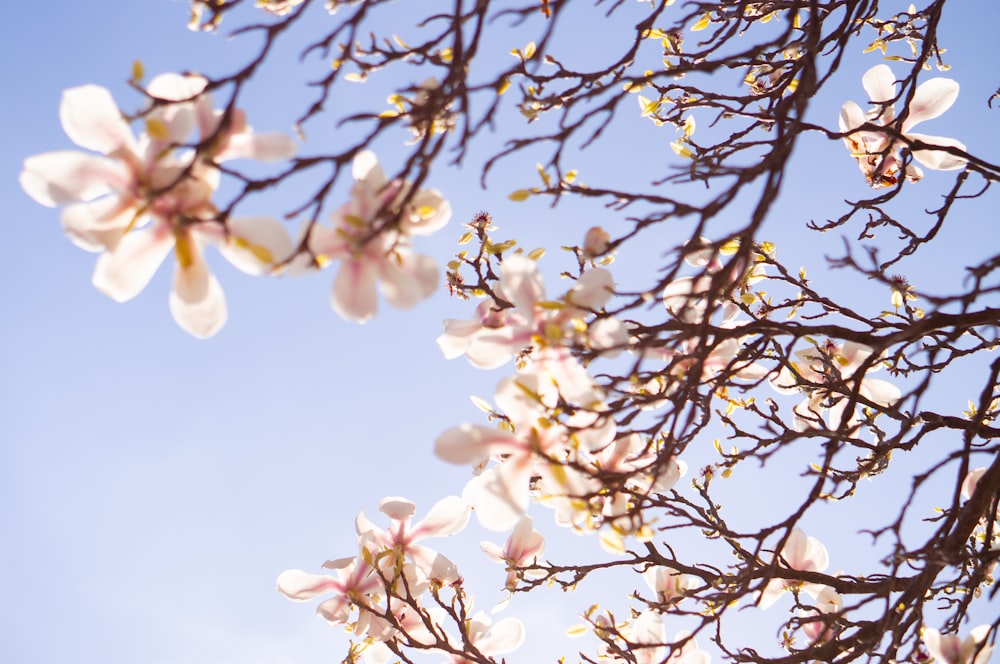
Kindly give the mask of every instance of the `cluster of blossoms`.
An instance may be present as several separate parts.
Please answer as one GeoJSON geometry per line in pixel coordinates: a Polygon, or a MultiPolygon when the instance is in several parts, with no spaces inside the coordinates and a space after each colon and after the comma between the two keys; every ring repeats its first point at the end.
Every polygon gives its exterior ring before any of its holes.
{"type": "Polygon", "coordinates": [[[452,214],[448,202],[435,190],[415,189],[409,181],[387,180],[373,153],[363,150],[354,159],[351,199],[332,215],[332,226],[307,225],[309,256],[298,253],[282,223],[271,217],[238,217],[223,215],[212,199],[221,182],[220,162],[243,158],[269,162],[291,159],[297,149],[291,137],[281,134],[254,134],[240,109],[216,110],[203,76],[166,74],[154,78],[145,90],[151,102],[141,114],[146,129],[137,139],[108,90],[91,84],[65,91],[59,113],[67,135],[78,145],[101,154],[67,151],[46,153],[26,158],[19,182],[34,200],[49,207],[66,205],[61,217],[66,234],[80,248],[100,253],[92,280],[95,286],[117,302],[129,301],[142,291],[171,251],[175,259],[174,283],[169,300],[170,311],[181,329],[203,339],[220,331],[228,316],[223,290],[203,259],[204,248],[212,244],[234,266],[250,275],[295,274],[339,260],[342,264],[333,285],[332,306],[343,318],[363,323],[377,312],[376,286],[393,306],[407,308],[434,293],[439,277],[435,261],[410,249],[412,236],[431,234],[445,225],[452,214]]]}
{"type": "Polygon", "coordinates": [[[221,180],[217,163],[241,157],[273,162],[291,157],[297,148],[290,137],[278,134],[253,134],[241,110],[222,111],[215,109],[204,78],[193,75],[164,74],[152,80],[146,91],[152,102],[143,114],[146,129],[137,139],[108,90],[92,85],[68,89],[63,95],[59,112],[64,130],[77,145],[100,154],[69,151],[50,152],[26,158],[19,182],[34,200],[49,207],[68,205],[60,219],[69,238],[82,249],[101,253],[93,277],[94,286],[118,302],[128,301],[142,291],[172,249],[175,259],[174,283],[169,302],[173,317],[182,328],[198,337],[210,337],[224,325],[227,314],[222,289],[207,267],[203,256],[204,246],[213,245],[236,267],[251,274],[266,274],[292,253],[291,241],[279,220],[263,217],[222,219],[211,199],[221,180]],[[197,149],[186,147],[196,129],[199,133],[197,149]]]}
{"type": "Polygon", "coordinates": [[[410,182],[397,179],[388,181],[373,152],[363,151],[355,157],[352,170],[355,181],[350,200],[331,216],[332,227],[316,225],[307,228],[308,242],[313,264],[323,267],[335,260],[342,262],[332,288],[331,302],[334,310],[346,320],[363,323],[377,314],[377,290],[381,291],[388,302],[398,308],[409,308],[433,294],[437,286],[439,272],[436,262],[430,257],[414,252],[411,246],[413,236],[428,235],[442,228],[452,216],[449,203],[435,190],[415,189],[410,182]]]}
{"type": "Polygon", "coordinates": [[[844,427],[852,432],[861,422],[857,413],[857,406],[870,402],[885,407],[895,404],[902,397],[899,388],[883,380],[866,375],[881,368],[881,360],[873,357],[873,348],[853,342],[837,343],[829,340],[820,346],[795,352],[797,360],[784,367],[771,379],[771,386],[780,393],[789,394],[805,392],[807,397],[794,409],[793,426],[801,432],[814,427],[838,430],[844,427]]]}
{"type": "Polygon", "coordinates": [[[958,95],[959,85],[956,81],[940,77],[931,79],[918,86],[901,122],[897,122],[894,103],[898,96],[895,77],[887,65],[881,64],[868,70],[861,80],[874,108],[866,113],[853,101],[845,102],[840,112],[839,127],[846,134],[843,140],[871,186],[877,188],[896,185],[901,175],[912,182],[923,178],[922,169],[911,163],[904,165],[899,151],[913,141],[930,147],[911,148],[912,157],[922,165],[933,170],[954,170],[964,168],[966,160],[941,148],[953,148],[964,151],[966,146],[955,139],[922,134],[911,131],[918,123],[938,117],[951,107],[958,95]],[[866,125],[889,128],[891,132],[861,128],[866,125]],[[901,141],[897,136],[901,136],[906,142],[901,141]]]}
{"type": "MultiPolygon", "coordinates": [[[[491,656],[512,651],[523,642],[523,625],[511,617],[492,624],[486,613],[478,613],[462,627],[464,634],[457,638],[444,628],[450,619],[441,595],[442,588],[460,588],[461,579],[456,565],[443,555],[418,542],[429,538],[451,536],[463,530],[469,519],[469,507],[458,497],[446,498],[438,502],[421,521],[411,523],[417,507],[405,498],[390,497],[380,501],[379,510],[391,520],[386,530],[378,527],[361,511],[356,520],[358,551],[355,556],[329,561],[322,566],[333,574],[316,574],[296,569],[284,571],[277,580],[278,591],[292,600],[305,601],[321,596],[331,595],[317,606],[317,613],[331,624],[346,626],[359,640],[353,647],[353,653],[362,653],[368,664],[380,664],[389,661],[399,644],[448,652],[449,661],[458,664],[470,661],[462,656],[467,642],[482,655],[491,656]]],[[[466,603],[472,600],[456,590],[466,603]]]]}

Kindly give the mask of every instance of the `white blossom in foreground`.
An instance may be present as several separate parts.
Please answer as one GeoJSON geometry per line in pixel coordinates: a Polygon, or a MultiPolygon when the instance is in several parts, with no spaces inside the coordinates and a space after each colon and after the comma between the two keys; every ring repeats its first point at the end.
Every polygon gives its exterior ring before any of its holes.
{"type": "Polygon", "coordinates": [[[982,625],[973,629],[965,639],[953,634],[943,635],[936,629],[925,627],[923,631],[923,640],[930,654],[941,664],[987,664],[990,659],[993,649],[986,641],[990,631],[990,625],[982,625]]]}
{"type": "Polygon", "coordinates": [[[410,245],[413,235],[428,235],[442,228],[451,217],[450,204],[435,190],[421,189],[414,191],[411,183],[398,180],[388,181],[374,154],[364,150],[355,157],[352,168],[355,183],[351,191],[352,199],[332,215],[333,228],[317,225],[310,229],[309,246],[319,265],[324,266],[333,261],[341,261],[331,294],[331,305],[342,318],[363,324],[377,314],[377,289],[393,307],[405,309],[432,295],[438,283],[438,266],[432,258],[413,251],[410,245]]]}
{"type": "Polygon", "coordinates": [[[203,259],[204,246],[215,245],[235,267],[252,274],[265,274],[291,253],[291,241],[279,221],[269,218],[232,218],[223,223],[211,198],[220,181],[216,162],[242,157],[273,161],[293,155],[296,146],[287,135],[253,135],[241,111],[235,110],[229,123],[222,125],[222,112],[213,108],[202,77],[165,74],[152,79],[146,92],[159,102],[145,112],[146,131],[137,140],[107,89],[89,84],[64,91],[60,107],[61,122],[68,136],[78,145],[99,154],[70,151],[44,153],[26,159],[19,183],[34,200],[47,206],[69,205],[62,213],[63,228],[74,243],[89,251],[100,252],[93,278],[94,286],[118,302],[128,301],[143,290],[172,249],[176,263],[169,308],[176,322],[193,336],[205,338],[219,331],[228,316],[222,289],[203,259]],[[183,147],[197,126],[200,130],[200,140],[208,145],[201,154],[183,147]]]}
{"type": "MultiPolygon", "coordinates": [[[[873,107],[866,114],[853,100],[845,102],[840,112],[839,125],[841,132],[847,133],[843,140],[871,186],[878,189],[898,183],[902,161],[900,153],[904,143],[879,130],[858,130],[865,123],[883,127],[891,127],[906,139],[941,148],[955,148],[964,151],[966,146],[955,139],[916,133],[911,129],[921,122],[938,117],[953,105],[959,93],[959,84],[954,80],[940,77],[931,79],[918,86],[907,108],[906,117],[901,123],[897,123],[893,101],[897,96],[896,80],[888,65],[880,64],[868,70],[861,80],[873,107]]],[[[922,165],[933,170],[954,170],[964,168],[966,160],[947,151],[931,148],[912,149],[912,157],[922,165]]],[[[921,169],[912,163],[907,165],[903,174],[909,180],[916,181],[924,177],[921,169]]]]}

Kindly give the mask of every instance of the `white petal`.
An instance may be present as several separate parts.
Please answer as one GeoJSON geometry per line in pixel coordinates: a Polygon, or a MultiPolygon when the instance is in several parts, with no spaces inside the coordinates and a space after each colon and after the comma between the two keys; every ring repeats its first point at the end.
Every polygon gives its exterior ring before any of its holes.
{"type": "Polygon", "coordinates": [[[872,378],[865,378],[861,385],[861,393],[872,401],[883,406],[890,406],[896,403],[901,397],[901,392],[898,387],[884,380],[872,378]]]}
{"type": "Polygon", "coordinates": [[[584,273],[569,292],[566,297],[567,301],[578,306],[593,310],[599,310],[611,299],[615,283],[610,272],[599,268],[595,268],[584,273]]]}
{"type": "Polygon", "coordinates": [[[842,132],[848,132],[855,129],[865,123],[867,119],[861,108],[853,101],[849,100],[843,104],[839,117],[839,127],[842,132]]]}
{"type": "Polygon", "coordinates": [[[880,64],[873,67],[866,72],[863,77],[862,83],[872,102],[888,102],[893,100],[896,95],[896,82],[895,77],[890,67],[884,64],[880,64]]]}
{"type": "Polygon", "coordinates": [[[381,279],[379,287],[388,302],[394,307],[404,309],[412,307],[433,293],[438,281],[438,270],[436,261],[428,256],[414,253],[405,248],[398,248],[394,254],[390,254],[379,266],[379,275],[381,279]]]}
{"type": "Polygon", "coordinates": [[[64,129],[69,137],[78,145],[107,155],[120,148],[135,149],[135,140],[131,130],[121,113],[109,91],[102,87],[94,85],[85,85],[64,91],[60,106],[60,118],[64,129]]]}
{"type": "Polygon", "coordinates": [[[227,223],[228,237],[218,248],[223,255],[229,262],[242,271],[254,275],[267,274],[275,265],[287,259],[293,251],[292,241],[283,224],[276,219],[267,217],[255,218],[230,218],[227,223]]]}
{"type": "Polygon", "coordinates": [[[940,78],[935,78],[921,84],[915,92],[913,99],[908,107],[908,115],[901,128],[902,133],[907,134],[912,127],[921,122],[938,117],[951,107],[957,98],[959,91],[959,84],[952,79],[940,78]]]}
{"type": "Polygon", "coordinates": [[[93,277],[93,283],[96,288],[118,302],[124,302],[136,296],[149,282],[174,245],[174,237],[168,225],[159,223],[148,228],[131,231],[122,238],[114,249],[101,255],[98,260],[93,277]]]}
{"type": "Polygon", "coordinates": [[[224,294],[216,278],[210,273],[200,250],[192,240],[191,255],[192,261],[190,265],[183,266],[178,262],[174,275],[174,286],[169,299],[170,310],[175,320],[180,327],[197,338],[207,338],[217,333],[226,322],[227,312],[224,294]]]}
{"type": "Polygon", "coordinates": [[[542,278],[535,261],[525,256],[517,254],[506,257],[500,268],[502,289],[505,295],[515,306],[527,315],[531,316],[536,301],[544,300],[545,294],[542,278]]]}
{"type": "Polygon", "coordinates": [[[344,319],[355,322],[364,323],[374,317],[377,312],[376,277],[375,270],[368,261],[353,259],[345,259],[342,264],[334,281],[331,299],[331,304],[334,310],[344,319]]]}
{"type": "Polygon", "coordinates": [[[78,203],[64,209],[60,218],[64,230],[73,243],[86,250],[97,252],[114,249],[121,238],[124,231],[132,221],[137,211],[133,205],[124,203],[119,196],[110,196],[95,201],[78,203]]]}
{"type": "Polygon", "coordinates": [[[521,622],[513,618],[504,618],[493,625],[481,636],[475,640],[475,646],[485,655],[491,657],[495,655],[507,653],[517,649],[524,642],[524,628],[521,622]]]}
{"type": "Polygon", "coordinates": [[[392,519],[402,521],[408,519],[414,515],[416,511],[416,507],[414,503],[404,498],[398,497],[388,497],[380,501],[378,507],[381,512],[392,519]]]}
{"type": "Polygon", "coordinates": [[[463,493],[463,499],[474,507],[477,518],[483,527],[496,531],[506,531],[514,527],[527,510],[529,499],[529,483],[532,475],[530,459],[526,457],[517,457],[491,468],[468,482],[463,493]]]}
{"type": "MultiPolygon", "coordinates": [[[[963,158],[944,151],[929,149],[913,150],[913,157],[924,166],[933,170],[956,170],[964,168],[967,162],[963,158]]],[[[907,138],[931,145],[946,147],[953,147],[966,152],[966,146],[955,139],[914,133],[908,133],[907,138]]]]}
{"type": "Polygon", "coordinates": [[[444,227],[451,218],[452,212],[450,204],[439,191],[423,189],[417,192],[409,202],[407,206],[407,214],[401,216],[401,232],[412,235],[429,235],[444,227]]]}
{"type": "Polygon", "coordinates": [[[367,150],[357,153],[353,161],[352,168],[352,175],[356,181],[365,181],[371,188],[374,193],[378,191],[388,182],[374,152],[367,150]]]}
{"type": "Polygon", "coordinates": [[[122,163],[102,157],[74,151],[62,151],[41,154],[26,158],[19,180],[23,190],[38,203],[50,207],[91,200],[115,190],[122,191],[128,190],[132,183],[131,173],[122,163]]]}
{"type": "Polygon", "coordinates": [[[647,610],[638,616],[633,625],[631,639],[638,647],[633,650],[637,664],[652,664],[661,662],[664,654],[665,631],[660,614],[652,610],[647,610]]]}

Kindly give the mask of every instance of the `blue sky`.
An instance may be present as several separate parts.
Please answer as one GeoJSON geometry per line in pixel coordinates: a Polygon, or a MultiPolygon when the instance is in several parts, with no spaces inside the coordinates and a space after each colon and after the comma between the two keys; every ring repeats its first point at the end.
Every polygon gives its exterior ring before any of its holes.
{"type": "MultiPolygon", "coordinates": [[[[186,2],[111,0],[99,3],[13,3],[5,12],[9,32],[0,45],[7,102],[1,108],[0,190],[8,232],[0,274],[0,297],[7,307],[0,329],[0,531],[5,534],[0,563],[8,573],[0,616],[0,661],[21,663],[266,664],[340,661],[343,637],[312,616],[312,607],[290,603],[274,591],[275,577],[287,567],[316,568],[325,560],[353,554],[353,518],[362,507],[372,516],[381,497],[400,494],[416,501],[420,514],[441,497],[460,492],[469,473],[436,460],[430,450],[438,433],[462,421],[480,421],[468,394],[489,398],[505,370],[480,373],[463,360],[445,361],[434,344],[444,318],[467,318],[472,307],[440,292],[410,313],[383,307],[377,319],[362,327],[342,321],[328,307],[331,271],[298,280],[253,279],[212,258],[229,303],[230,322],[213,340],[198,342],[174,326],[166,305],[170,272],[164,268],[137,299],[117,305],[90,286],[94,258],[63,238],[56,211],[38,206],[19,189],[17,176],[25,156],[72,147],[58,123],[61,90],[88,82],[107,86],[125,109],[140,102],[124,85],[137,58],[150,74],[194,69],[212,75],[231,71],[252,48],[252,41],[188,32],[186,2]]],[[[508,202],[507,192],[535,184],[534,161],[501,167],[482,192],[474,164],[438,171],[428,183],[448,196],[455,214],[449,227],[415,247],[444,263],[453,252],[463,224],[479,209],[491,210],[503,235],[550,249],[543,264],[550,290],[557,291],[558,272],[571,266],[557,246],[579,242],[589,225],[621,228],[615,213],[601,207],[508,202]]],[[[845,277],[823,271],[821,257],[839,251],[839,238],[807,233],[804,222],[833,214],[839,201],[866,195],[863,179],[840,145],[818,138],[806,142],[770,229],[783,257],[799,254],[818,284],[830,285],[845,277]]],[[[954,109],[921,132],[954,136],[988,159],[1000,155],[1000,139],[986,101],[996,86],[998,6],[984,1],[960,6],[943,26],[947,57],[963,89],[954,109]]],[[[944,293],[958,288],[963,266],[996,250],[996,206],[974,201],[921,260],[903,269],[917,287],[944,293]]],[[[676,160],[668,145],[675,134],[638,119],[580,158],[581,179],[615,175],[651,179],[676,160]]],[[[267,67],[242,104],[258,131],[287,131],[301,108],[284,102],[300,98],[298,83],[324,68],[317,60],[295,71],[292,50],[284,50],[285,64],[267,67]]],[[[503,571],[478,554],[478,540],[499,537],[473,527],[445,549],[481,592],[476,607],[486,609],[500,599],[503,571]]],[[[589,603],[613,586],[609,584],[507,608],[533,626],[551,615],[551,629],[561,633],[589,603]]],[[[818,122],[833,127],[843,99],[865,100],[859,76],[879,58],[859,53],[844,65],[818,122]]],[[[638,284],[660,255],[687,237],[662,231],[654,242],[623,256],[613,269],[621,282],[638,284]]],[[[730,490],[733,502],[754,491],[749,513],[781,505],[785,495],[748,477],[730,490]]],[[[931,173],[907,202],[916,218],[949,186],[951,176],[931,173]]],[[[301,187],[253,200],[253,211],[277,216],[293,207],[301,187]]],[[[332,122],[310,124],[302,154],[344,140],[332,122]]],[[[541,629],[511,661],[537,661],[560,652],[541,629]]],[[[864,512],[850,506],[815,523],[816,533],[833,537],[864,512]]],[[[556,535],[548,554],[574,556],[598,550],[594,540],[556,535]]],[[[960,411],[968,397],[961,373],[942,386],[941,407],[960,411]]],[[[495,45],[499,62],[533,35],[509,30],[495,45]]],[[[343,109],[385,96],[359,88],[357,96],[338,97],[331,104],[343,109]]],[[[888,292],[871,288],[859,297],[875,312],[888,306],[888,292]]],[[[375,147],[388,169],[398,165],[399,146],[386,141],[375,147]]],[[[593,44],[564,44],[569,58],[595,57],[593,44]]],[[[834,568],[850,568],[851,552],[829,544],[834,568]]],[[[400,10],[401,35],[413,18],[400,10]]],[[[554,533],[546,510],[534,515],[554,533]]]]}

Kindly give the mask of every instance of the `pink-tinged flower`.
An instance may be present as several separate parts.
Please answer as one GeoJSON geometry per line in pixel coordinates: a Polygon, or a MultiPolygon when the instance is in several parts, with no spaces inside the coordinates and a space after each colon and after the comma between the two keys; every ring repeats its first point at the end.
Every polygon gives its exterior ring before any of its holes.
{"type": "MultiPolygon", "coordinates": [[[[922,165],[933,170],[952,170],[964,168],[966,160],[949,152],[935,148],[955,148],[965,151],[965,145],[955,139],[921,134],[911,131],[918,123],[938,117],[951,107],[958,95],[959,85],[956,81],[944,78],[934,78],[919,85],[907,107],[906,118],[897,124],[893,101],[897,96],[896,81],[891,69],[883,63],[868,70],[861,81],[874,107],[866,114],[853,100],[845,102],[840,113],[839,124],[841,132],[847,133],[843,140],[871,186],[877,188],[894,185],[898,182],[902,162],[899,152],[904,143],[879,130],[858,130],[866,123],[880,127],[891,127],[906,139],[933,146],[929,148],[912,149],[913,158],[922,165]]],[[[903,175],[911,181],[919,180],[923,175],[921,168],[909,163],[903,175]]]]}
{"type": "Polygon", "coordinates": [[[981,478],[986,473],[987,467],[981,467],[969,471],[965,478],[964,478],[960,489],[962,496],[967,499],[971,498],[981,478]]]}
{"type": "MultiPolygon", "coordinates": [[[[344,558],[324,563],[323,567],[334,571],[336,575],[314,574],[296,569],[284,571],[277,579],[277,590],[290,599],[296,601],[307,601],[318,596],[332,593],[333,597],[322,602],[317,608],[317,613],[332,624],[348,624],[352,608],[358,608],[363,618],[374,605],[373,596],[379,594],[383,589],[383,583],[368,564],[357,558],[344,558]]],[[[364,629],[356,627],[356,633],[363,633],[364,629]]]]}
{"type": "MultiPolygon", "coordinates": [[[[483,612],[477,612],[467,623],[467,633],[468,641],[480,654],[491,658],[495,656],[511,652],[520,647],[524,640],[524,626],[519,620],[512,618],[505,618],[493,624],[489,616],[483,612]]],[[[452,664],[473,664],[474,661],[460,655],[452,654],[448,661],[452,664]]]]}
{"type": "Polygon", "coordinates": [[[972,629],[968,637],[963,640],[957,635],[942,635],[938,630],[926,627],[923,631],[923,640],[930,654],[941,664],[988,664],[994,647],[987,643],[991,625],[982,625],[972,629]]]}
{"type": "Polygon", "coordinates": [[[663,566],[650,566],[642,574],[643,578],[652,591],[656,593],[656,601],[663,604],[674,604],[684,599],[687,591],[691,586],[691,579],[683,573],[663,566]]]}
{"type": "MultiPolygon", "coordinates": [[[[829,564],[828,552],[823,544],[815,537],[807,537],[801,529],[795,528],[789,535],[781,551],[775,555],[780,567],[799,571],[824,572],[829,564]]],[[[825,587],[820,585],[804,583],[777,578],[772,578],[760,593],[759,602],[760,607],[766,609],[775,603],[785,591],[798,590],[815,597],[825,587]]]]}
{"type": "Polygon", "coordinates": [[[601,396],[586,371],[569,351],[569,347],[582,345],[608,356],[616,355],[626,345],[628,337],[624,325],[611,317],[595,318],[593,312],[598,311],[612,298],[614,283],[609,271],[597,268],[586,271],[559,300],[547,300],[541,275],[536,262],[524,255],[516,254],[507,257],[501,265],[498,295],[514,306],[503,306],[491,301],[479,305],[476,317],[471,321],[446,320],[444,334],[436,341],[448,359],[464,354],[473,365],[480,368],[494,368],[504,364],[525,351],[529,370],[547,376],[545,387],[552,383],[566,400],[588,407],[601,396]]]}
{"type": "Polygon", "coordinates": [[[823,346],[796,352],[798,361],[791,363],[791,368],[783,367],[771,381],[772,387],[780,393],[787,394],[803,391],[807,393],[806,399],[794,409],[793,424],[798,431],[824,426],[834,431],[845,425],[849,430],[857,427],[856,401],[848,412],[853,399],[850,395],[856,390],[859,396],[880,406],[891,406],[901,399],[901,391],[891,383],[866,375],[881,368],[881,362],[870,360],[873,348],[853,342],[839,344],[828,340],[823,346]],[[826,386],[842,385],[840,389],[830,389],[826,386]]]}
{"type": "Polygon", "coordinates": [[[616,428],[613,419],[589,412],[581,411],[562,422],[552,417],[539,394],[539,377],[525,373],[515,378],[505,378],[498,386],[495,399],[498,406],[508,417],[512,431],[477,425],[464,424],[444,432],[435,442],[435,455],[449,463],[478,466],[495,457],[499,462],[468,483],[463,495],[474,508],[480,523],[489,529],[503,531],[513,527],[526,512],[532,488],[532,477],[539,476],[535,488],[541,496],[550,499],[589,493],[588,480],[578,472],[565,466],[565,460],[576,449],[599,450],[613,441],[616,428]]]}
{"type": "Polygon", "coordinates": [[[416,506],[406,498],[388,497],[379,502],[379,510],[392,521],[386,531],[379,528],[367,518],[363,511],[356,517],[356,528],[362,546],[368,553],[374,564],[390,578],[402,570],[407,561],[412,560],[421,574],[430,579],[446,584],[453,582],[459,577],[455,564],[435,551],[416,543],[426,538],[451,536],[461,531],[467,523],[470,515],[470,507],[455,495],[437,502],[423,520],[411,525],[412,518],[416,511],[416,506]]]}
{"type": "MultiPolygon", "coordinates": [[[[62,214],[62,224],[72,242],[89,251],[102,252],[93,275],[94,286],[120,303],[137,296],[172,249],[177,262],[169,306],[178,325],[195,336],[205,338],[217,332],[226,320],[226,307],[221,287],[208,270],[201,253],[206,244],[216,245],[227,259],[243,271],[262,275],[291,253],[291,242],[279,221],[267,218],[231,219],[221,224],[211,198],[219,182],[219,172],[212,164],[227,158],[275,156],[274,150],[258,149],[246,128],[217,132],[216,141],[195,160],[195,151],[181,149],[197,125],[201,124],[203,142],[218,128],[218,120],[212,128],[198,120],[211,111],[211,100],[200,94],[206,84],[203,78],[166,74],[151,80],[147,93],[161,102],[145,113],[146,133],[136,140],[108,90],[91,85],[65,90],[59,111],[63,127],[74,142],[101,155],[69,151],[42,154],[27,158],[19,180],[27,193],[45,206],[69,205],[62,214]],[[229,148],[242,142],[245,147],[234,151],[229,148]]],[[[290,138],[285,137],[282,157],[295,150],[290,138]]],[[[272,147],[283,140],[264,139],[272,147]]]]}
{"type": "Polygon", "coordinates": [[[373,153],[364,150],[353,161],[353,174],[356,181],[352,189],[352,199],[332,216],[333,228],[316,225],[310,230],[309,247],[321,265],[334,260],[343,261],[333,284],[331,303],[335,311],[346,320],[363,323],[377,314],[377,289],[393,307],[405,309],[432,295],[438,282],[438,266],[432,258],[414,252],[410,247],[410,236],[428,235],[444,226],[452,215],[450,205],[437,191],[423,189],[415,191],[409,182],[387,180],[373,153]]]}
{"type": "Polygon", "coordinates": [[[532,519],[525,515],[518,522],[502,548],[490,542],[481,542],[481,548],[488,557],[497,562],[506,563],[508,572],[505,585],[508,590],[513,590],[517,585],[518,573],[515,568],[522,568],[536,564],[544,549],[544,538],[538,531],[534,529],[532,519]]]}
{"type": "Polygon", "coordinates": [[[809,613],[817,618],[802,623],[802,629],[811,643],[831,641],[837,634],[831,618],[822,617],[838,614],[843,610],[843,597],[830,587],[823,587],[816,595],[816,609],[809,613]]]}

